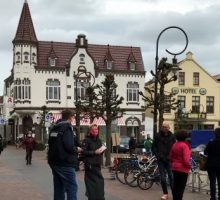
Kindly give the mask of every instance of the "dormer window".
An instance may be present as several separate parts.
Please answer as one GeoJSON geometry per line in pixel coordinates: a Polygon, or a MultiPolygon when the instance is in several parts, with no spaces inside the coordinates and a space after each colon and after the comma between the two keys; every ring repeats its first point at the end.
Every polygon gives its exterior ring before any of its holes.
{"type": "Polygon", "coordinates": [[[85,55],[83,54],[81,54],[79,55],[80,59],[80,64],[85,64],[85,55]]]}
{"type": "Polygon", "coordinates": [[[21,55],[20,52],[17,52],[16,55],[16,63],[20,63],[21,59],[21,55]]]}
{"type": "Polygon", "coordinates": [[[130,62],[129,65],[130,70],[133,71],[134,71],[136,66],[135,63],[136,62],[130,62]]]}
{"type": "Polygon", "coordinates": [[[24,62],[27,63],[29,62],[29,53],[28,52],[24,52],[24,62]]]}
{"type": "Polygon", "coordinates": [[[56,59],[54,58],[49,58],[49,66],[51,67],[55,67],[56,65],[56,59]]]}
{"type": "Polygon", "coordinates": [[[135,71],[136,67],[136,60],[135,56],[133,52],[133,48],[131,46],[131,51],[128,57],[127,63],[128,61],[128,67],[127,65],[128,69],[128,70],[135,71]]]}
{"type": "Polygon", "coordinates": [[[106,60],[106,66],[108,70],[111,70],[113,67],[113,61],[110,61],[106,60]]]}
{"type": "Polygon", "coordinates": [[[111,54],[111,49],[109,45],[107,45],[107,49],[106,54],[104,58],[105,65],[107,70],[112,70],[113,68],[113,64],[114,60],[111,54]]]}

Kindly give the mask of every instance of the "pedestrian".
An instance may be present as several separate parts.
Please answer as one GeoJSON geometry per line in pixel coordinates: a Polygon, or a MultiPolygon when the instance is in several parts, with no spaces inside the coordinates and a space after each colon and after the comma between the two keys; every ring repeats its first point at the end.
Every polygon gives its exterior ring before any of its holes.
{"type": "Polygon", "coordinates": [[[105,151],[106,147],[102,143],[100,139],[99,140],[99,136],[98,125],[94,124],[90,126],[89,132],[86,138],[83,140],[82,145],[83,150],[85,174],[84,178],[86,189],[86,195],[88,198],[88,200],[105,200],[104,193],[104,179],[102,175],[101,170],[103,152],[105,151]]]}
{"type": "Polygon", "coordinates": [[[153,140],[150,136],[150,134],[147,134],[147,137],[144,141],[144,147],[146,151],[146,154],[150,156],[152,156],[152,148],[153,140]]]}
{"type": "Polygon", "coordinates": [[[35,140],[32,136],[32,131],[28,131],[28,133],[26,137],[23,142],[23,144],[26,150],[26,165],[31,165],[32,158],[32,154],[35,146],[36,145],[36,141],[35,140]]]}
{"type": "Polygon", "coordinates": [[[189,145],[189,143],[185,140],[188,138],[188,134],[186,130],[181,130],[176,133],[176,138],[177,142],[173,144],[169,155],[169,159],[171,163],[171,166],[173,174],[173,187],[172,192],[173,196],[173,200],[181,200],[183,199],[183,195],[187,181],[188,175],[191,168],[190,158],[191,156],[191,151],[189,145]]]}
{"type": "Polygon", "coordinates": [[[206,147],[204,151],[204,154],[207,155],[207,169],[208,175],[210,182],[210,200],[215,200],[220,199],[220,128],[216,128],[214,132],[215,136],[215,139],[209,142],[206,147]],[[219,198],[216,198],[216,181],[217,179],[218,197],[219,198]]]}
{"type": "Polygon", "coordinates": [[[76,180],[75,167],[77,166],[78,152],[80,152],[83,150],[81,148],[76,146],[75,135],[73,129],[73,124],[75,120],[73,110],[67,109],[62,111],[62,119],[58,123],[54,125],[49,134],[48,147],[48,162],[52,171],[53,176],[54,192],[54,200],[65,200],[65,193],[68,200],[77,200],[77,192],[78,186],[76,180]]]}
{"type": "Polygon", "coordinates": [[[130,156],[132,156],[135,152],[136,145],[136,141],[134,137],[135,136],[131,136],[129,142],[129,148],[130,156]]]}
{"type": "Polygon", "coordinates": [[[172,191],[173,181],[173,177],[171,168],[169,160],[169,154],[172,146],[175,142],[175,138],[173,134],[170,130],[170,127],[168,123],[164,122],[161,129],[157,134],[154,139],[152,146],[152,150],[156,157],[157,158],[158,166],[160,174],[161,184],[163,192],[163,194],[161,198],[161,200],[167,200],[168,198],[168,193],[166,175],[168,175],[169,181],[169,183],[172,191]]]}

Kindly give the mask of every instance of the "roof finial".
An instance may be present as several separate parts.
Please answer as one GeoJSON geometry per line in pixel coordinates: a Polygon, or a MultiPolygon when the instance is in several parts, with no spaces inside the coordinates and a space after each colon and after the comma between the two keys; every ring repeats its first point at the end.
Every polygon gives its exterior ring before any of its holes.
{"type": "Polygon", "coordinates": [[[27,0],[25,0],[24,4],[25,3],[27,3],[27,0]]]}

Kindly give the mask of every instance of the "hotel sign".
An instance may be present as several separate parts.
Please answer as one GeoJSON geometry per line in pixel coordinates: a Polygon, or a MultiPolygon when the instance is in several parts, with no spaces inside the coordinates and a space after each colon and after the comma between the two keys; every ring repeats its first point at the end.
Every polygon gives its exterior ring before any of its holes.
{"type": "Polygon", "coordinates": [[[171,90],[172,94],[176,95],[177,94],[197,94],[199,93],[201,95],[205,95],[207,92],[205,88],[199,88],[201,89],[195,88],[183,88],[173,87],[171,90]]]}

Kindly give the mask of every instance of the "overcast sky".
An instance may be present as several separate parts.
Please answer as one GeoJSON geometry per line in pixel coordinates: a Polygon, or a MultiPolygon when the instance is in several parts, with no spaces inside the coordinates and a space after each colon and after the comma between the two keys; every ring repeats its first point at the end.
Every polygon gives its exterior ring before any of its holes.
{"type": "MultiPolygon", "coordinates": [[[[149,77],[149,71],[155,68],[156,41],[159,34],[164,28],[171,26],[179,26],[187,33],[189,40],[189,44],[186,51],[177,57],[180,60],[184,59],[186,52],[191,51],[196,61],[207,71],[212,75],[220,74],[220,0],[186,0],[182,1],[174,0],[78,0],[28,0],[33,22],[38,40],[45,41],[75,42],[77,35],[81,33],[85,34],[90,44],[97,44],[135,46],[141,47],[147,77],[149,77]]],[[[2,95],[4,81],[10,74],[12,67],[13,51],[12,41],[14,38],[22,9],[24,0],[0,0],[0,82],[0,95],[2,95]]],[[[159,57],[166,57],[170,58],[164,49],[167,49],[173,52],[181,52],[185,45],[185,38],[182,32],[176,29],[169,29],[161,35],[159,46],[159,57]]]]}

